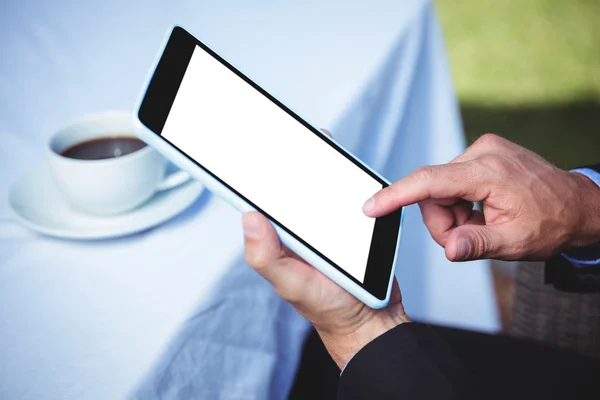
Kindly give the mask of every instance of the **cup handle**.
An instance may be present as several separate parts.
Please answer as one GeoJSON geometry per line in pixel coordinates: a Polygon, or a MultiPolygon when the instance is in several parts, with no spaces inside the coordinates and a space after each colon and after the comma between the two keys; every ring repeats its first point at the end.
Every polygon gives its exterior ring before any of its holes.
{"type": "Polygon", "coordinates": [[[188,173],[184,171],[176,171],[165,178],[157,187],[156,191],[163,191],[172,189],[185,183],[192,179],[188,173]]]}

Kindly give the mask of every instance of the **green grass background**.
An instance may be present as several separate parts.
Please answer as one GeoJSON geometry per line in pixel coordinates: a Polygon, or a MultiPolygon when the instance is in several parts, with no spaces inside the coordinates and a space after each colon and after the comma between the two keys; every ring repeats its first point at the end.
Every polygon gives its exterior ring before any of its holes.
{"type": "Polygon", "coordinates": [[[465,130],[470,143],[486,131],[499,134],[539,153],[560,167],[568,168],[591,163],[600,163],[600,0],[435,0],[442,24],[451,62],[454,81],[458,92],[465,130]]]}

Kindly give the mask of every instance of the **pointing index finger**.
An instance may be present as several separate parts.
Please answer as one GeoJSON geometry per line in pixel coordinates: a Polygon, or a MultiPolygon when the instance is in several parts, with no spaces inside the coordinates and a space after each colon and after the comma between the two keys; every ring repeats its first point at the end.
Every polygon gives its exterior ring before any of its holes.
{"type": "Polygon", "coordinates": [[[378,217],[389,213],[401,207],[416,203],[427,199],[460,198],[470,201],[479,201],[484,199],[486,195],[485,178],[485,173],[476,163],[469,161],[433,166],[422,167],[386,188],[382,189],[366,202],[362,210],[368,217],[378,217]]]}

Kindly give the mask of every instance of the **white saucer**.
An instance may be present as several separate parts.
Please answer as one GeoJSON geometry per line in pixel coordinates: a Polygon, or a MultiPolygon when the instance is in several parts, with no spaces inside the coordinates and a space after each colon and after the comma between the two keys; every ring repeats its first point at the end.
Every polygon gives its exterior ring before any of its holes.
{"type": "Polygon", "coordinates": [[[69,207],[56,187],[47,166],[43,164],[34,169],[24,176],[11,187],[9,197],[9,203],[18,220],[29,228],[44,234],[57,237],[73,239],[103,239],[127,235],[142,231],[159,224],[175,216],[193,203],[204,189],[201,183],[193,180],[176,188],[158,193],[147,202],[133,210],[122,214],[111,216],[95,216],[76,211],[69,207]]]}

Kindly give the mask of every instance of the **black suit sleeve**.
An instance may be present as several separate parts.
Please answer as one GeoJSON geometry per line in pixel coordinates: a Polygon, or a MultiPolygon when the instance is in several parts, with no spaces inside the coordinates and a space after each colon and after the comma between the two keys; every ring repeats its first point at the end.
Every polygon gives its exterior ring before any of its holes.
{"type": "Polygon", "coordinates": [[[390,399],[485,399],[486,397],[478,380],[465,368],[460,360],[433,329],[429,326],[417,323],[404,323],[385,333],[368,344],[351,359],[340,377],[338,392],[338,400],[369,399],[385,400],[390,399]]]}

